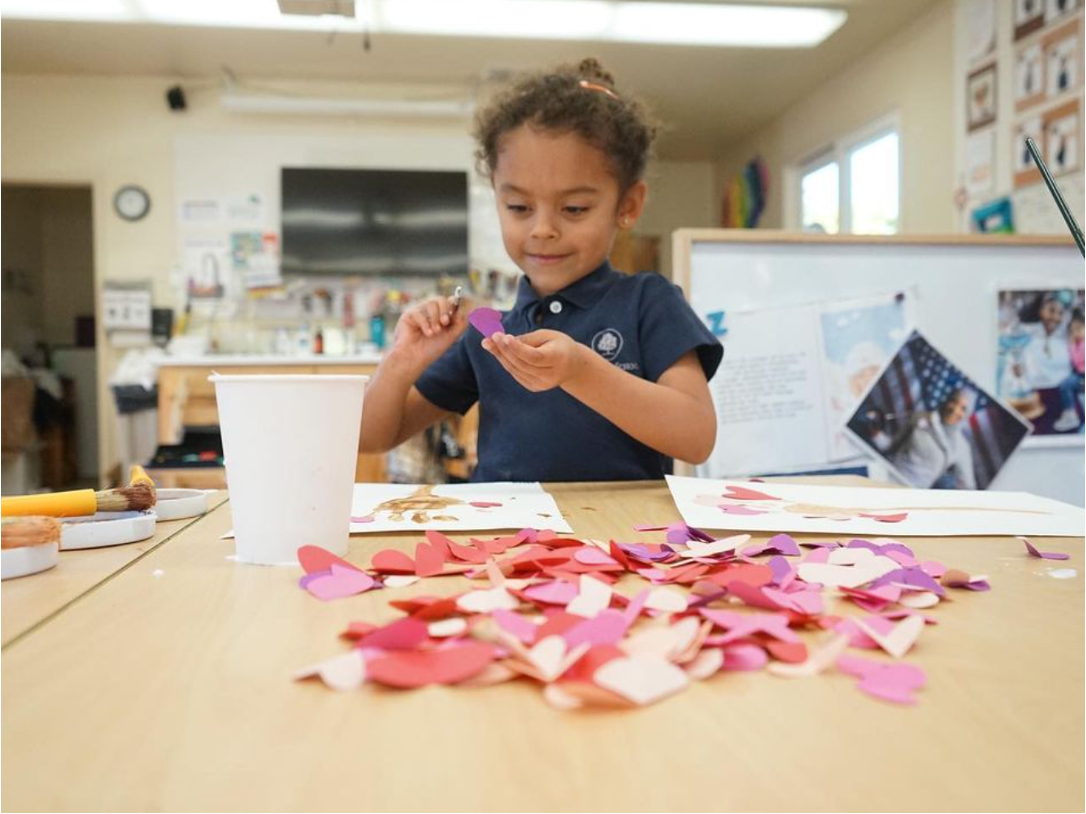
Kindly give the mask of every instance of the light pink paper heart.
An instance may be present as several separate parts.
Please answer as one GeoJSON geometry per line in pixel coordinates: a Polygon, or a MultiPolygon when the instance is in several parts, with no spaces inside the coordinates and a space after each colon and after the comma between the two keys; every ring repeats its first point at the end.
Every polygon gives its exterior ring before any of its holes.
{"type": "Polygon", "coordinates": [[[323,601],[348,597],[362,593],[372,588],[376,583],[372,576],[352,567],[346,568],[333,563],[327,575],[312,575],[305,584],[305,588],[310,594],[323,601]]]}

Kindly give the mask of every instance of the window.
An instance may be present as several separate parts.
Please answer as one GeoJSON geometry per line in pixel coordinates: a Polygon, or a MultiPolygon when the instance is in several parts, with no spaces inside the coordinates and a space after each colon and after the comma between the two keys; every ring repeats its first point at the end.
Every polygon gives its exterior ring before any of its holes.
{"type": "Polygon", "coordinates": [[[798,225],[806,232],[873,234],[893,234],[899,232],[900,182],[900,143],[896,121],[884,120],[839,142],[817,156],[805,162],[798,170],[798,225]]]}

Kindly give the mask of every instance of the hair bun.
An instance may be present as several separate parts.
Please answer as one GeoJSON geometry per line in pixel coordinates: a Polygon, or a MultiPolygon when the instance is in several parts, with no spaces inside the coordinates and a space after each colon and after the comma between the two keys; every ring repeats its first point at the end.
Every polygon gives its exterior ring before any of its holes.
{"type": "Polygon", "coordinates": [[[604,84],[612,89],[616,86],[614,76],[603,68],[599,61],[594,58],[585,58],[577,65],[577,72],[580,77],[604,84]]]}

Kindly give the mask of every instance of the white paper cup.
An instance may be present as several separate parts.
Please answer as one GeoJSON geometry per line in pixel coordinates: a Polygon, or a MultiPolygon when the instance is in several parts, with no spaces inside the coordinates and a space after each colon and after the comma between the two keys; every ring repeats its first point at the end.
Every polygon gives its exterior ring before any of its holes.
{"type": "Polygon", "coordinates": [[[352,496],[366,376],[340,375],[213,375],[208,378],[215,386],[238,562],[274,565],[297,565],[296,549],[305,544],[316,544],[340,556],[347,553],[352,496]]]}

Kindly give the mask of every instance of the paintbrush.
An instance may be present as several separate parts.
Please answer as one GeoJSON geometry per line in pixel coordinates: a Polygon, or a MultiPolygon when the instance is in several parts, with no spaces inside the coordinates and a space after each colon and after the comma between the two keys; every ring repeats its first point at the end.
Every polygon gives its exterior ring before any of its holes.
{"type": "Polygon", "coordinates": [[[157,499],[157,494],[154,482],[146,472],[143,467],[137,464],[133,464],[130,468],[129,486],[133,486],[139,484],[146,484],[150,489],[154,498],[152,506],[157,499]]]}
{"type": "Polygon", "coordinates": [[[449,314],[450,318],[455,317],[459,309],[462,300],[463,290],[462,286],[457,285],[451,299],[451,304],[449,314]]]}
{"type": "Polygon", "coordinates": [[[5,549],[33,546],[48,543],[59,543],[61,538],[61,523],[53,517],[35,516],[3,518],[0,522],[0,548],[5,549]]]}
{"type": "Polygon", "coordinates": [[[144,483],[99,491],[89,489],[2,498],[0,502],[0,515],[6,517],[13,516],[42,515],[54,517],[84,516],[102,512],[143,511],[155,505],[156,497],[153,488],[144,483]]]}

